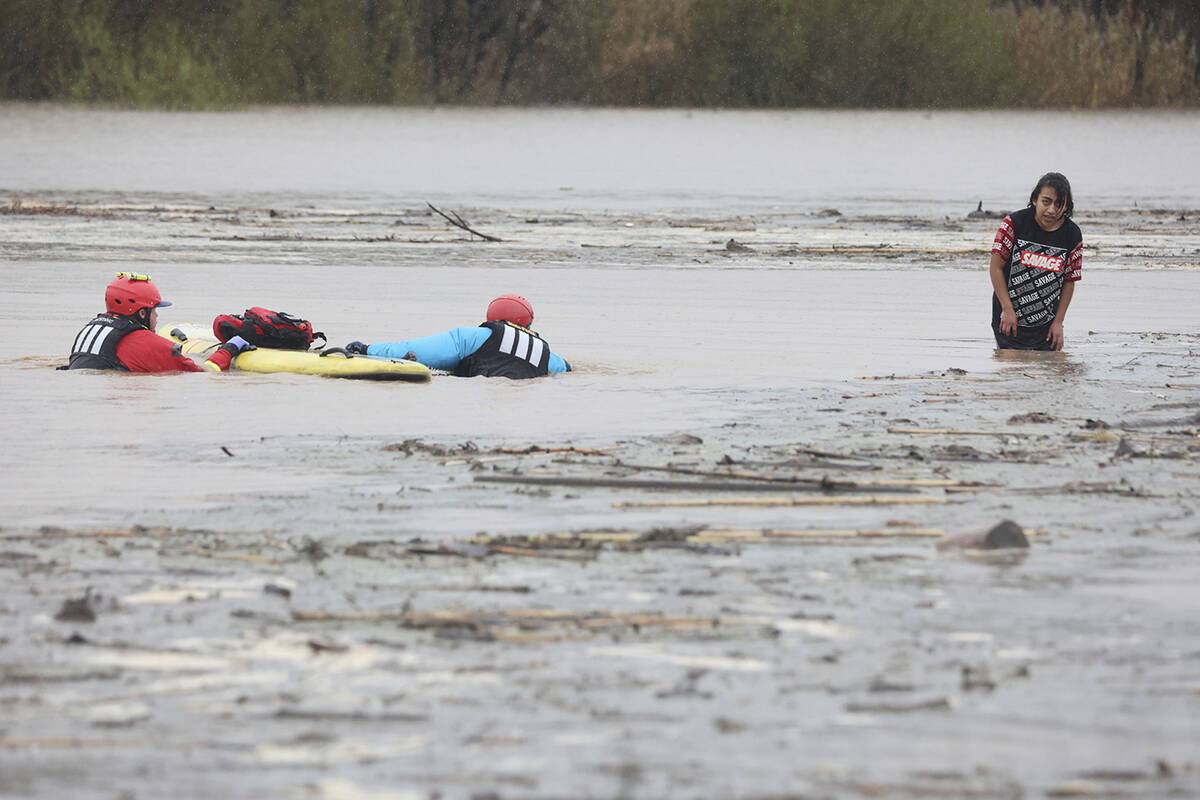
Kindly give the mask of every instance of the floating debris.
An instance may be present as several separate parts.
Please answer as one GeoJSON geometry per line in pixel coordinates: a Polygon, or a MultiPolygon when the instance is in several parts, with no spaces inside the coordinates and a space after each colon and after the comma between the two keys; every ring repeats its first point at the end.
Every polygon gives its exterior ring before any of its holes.
{"type": "Polygon", "coordinates": [[[63,622],[94,622],[97,618],[97,612],[102,610],[107,611],[115,610],[119,607],[114,599],[108,598],[88,587],[82,597],[65,599],[53,619],[63,622]]]}
{"type": "Polygon", "coordinates": [[[1054,417],[1044,412],[1035,411],[1024,414],[1011,416],[1008,420],[1008,424],[1012,425],[1025,423],[1044,424],[1051,423],[1057,421],[1054,417]]]}
{"type": "Polygon", "coordinates": [[[982,201],[979,201],[977,208],[966,215],[968,219],[1001,219],[1006,215],[1002,212],[997,212],[983,209],[982,201]]]}
{"type": "Polygon", "coordinates": [[[852,701],[845,704],[845,710],[852,713],[904,713],[924,711],[952,711],[955,707],[955,703],[951,698],[942,696],[932,698],[908,701],[852,701]]]}

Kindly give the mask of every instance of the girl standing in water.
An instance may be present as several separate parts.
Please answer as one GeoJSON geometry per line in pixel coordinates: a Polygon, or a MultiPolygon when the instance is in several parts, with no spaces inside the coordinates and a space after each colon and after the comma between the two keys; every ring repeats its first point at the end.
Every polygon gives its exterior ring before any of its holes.
{"type": "Polygon", "coordinates": [[[1082,236],[1079,228],[1071,219],[1074,207],[1070,184],[1062,173],[1051,172],[1042,176],[1031,194],[1028,206],[1005,217],[994,239],[990,262],[990,276],[994,291],[992,325],[998,349],[1061,350],[1064,344],[1063,321],[1073,296],[1075,282],[1081,279],[1082,257],[1082,236]]]}

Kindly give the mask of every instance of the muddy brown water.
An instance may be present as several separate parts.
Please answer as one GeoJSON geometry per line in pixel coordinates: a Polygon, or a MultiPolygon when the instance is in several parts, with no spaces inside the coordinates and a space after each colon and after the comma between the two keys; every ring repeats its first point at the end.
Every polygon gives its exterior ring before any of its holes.
{"type": "Polygon", "coordinates": [[[259,110],[227,115],[147,114],[22,105],[1,107],[0,263],[10,288],[0,315],[0,393],[5,411],[0,569],[0,795],[16,797],[889,797],[1186,796],[1200,792],[1200,687],[1197,571],[1200,403],[1200,184],[1171,164],[1196,147],[1195,114],[1068,115],[1069,140],[1008,176],[980,155],[1003,143],[994,115],[259,110]],[[54,372],[116,270],[149,271],[174,305],[162,318],[191,322],[261,304],[309,316],[336,343],[423,334],[474,321],[489,296],[515,290],[534,300],[538,328],[578,372],[528,383],[440,378],[421,386],[243,374],[143,376],[54,372]],[[997,354],[989,343],[986,256],[996,219],[968,219],[970,209],[1018,206],[1036,174],[1053,164],[1074,180],[1088,252],[1061,354],[997,354]],[[1029,530],[1031,547],[1016,553],[937,550],[936,541],[1009,518],[1029,530]],[[458,211],[501,243],[473,241],[428,212],[424,199],[458,211]],[[55,616],[85,594],[95,620],[55,616]]]}

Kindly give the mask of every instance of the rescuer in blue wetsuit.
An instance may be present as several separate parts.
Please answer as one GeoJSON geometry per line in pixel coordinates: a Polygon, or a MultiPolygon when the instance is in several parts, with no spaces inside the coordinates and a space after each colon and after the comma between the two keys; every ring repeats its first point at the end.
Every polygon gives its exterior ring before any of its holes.
{"type": "Polygon", "coordinates": [[[533,310],[530,303],[519,295],[507,294],[496,298],[489,304],[485,322],[477,327],[458,327],[444,333],[408,340],[367,344],[357,341],[351,342],[345,346],[346,352],[378,357],[413,359],[431,368],[449,371],[460,377],[502,377],[522,379],[572,371],[571,365],[551,350],[547,342],[530,328],[533,321],[533,310]]]}

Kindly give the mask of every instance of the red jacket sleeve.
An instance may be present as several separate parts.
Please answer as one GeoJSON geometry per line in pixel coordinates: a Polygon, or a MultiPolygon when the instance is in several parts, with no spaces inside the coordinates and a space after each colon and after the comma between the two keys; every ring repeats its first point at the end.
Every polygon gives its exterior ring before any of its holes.
{"type": "Polygon", "coordinates": [[[211,353],[202,367],[187,355],[177,354],[174,350],[174,342],[147,330],[128,333],[119,343],[116,351],[118,359],[132,372],[154,373],[179,371],[190,372],[210,371],[217,372],[228,370],[234,357],[229,345],[222,346],[211,353]]]}
{"type": "Polygon", "coordinates": [[[173,352],[173,342],[148,330],[138,330],[129,333],[119,342],[116,353],[121,363],[133,372],[151,373],[181,371],[192,372],[204,371],[190,357],[173,352]]]}

